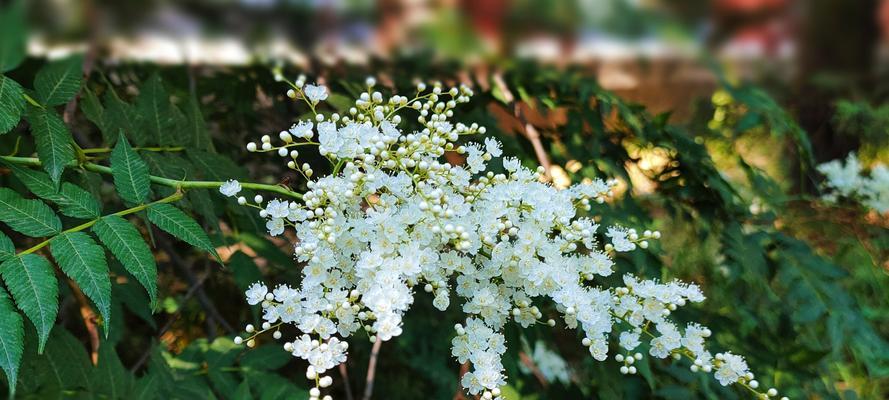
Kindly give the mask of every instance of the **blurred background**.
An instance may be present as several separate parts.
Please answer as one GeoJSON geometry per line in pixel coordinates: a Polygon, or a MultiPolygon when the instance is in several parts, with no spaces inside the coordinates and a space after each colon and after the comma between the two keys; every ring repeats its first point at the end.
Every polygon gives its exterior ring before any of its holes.
{"type": "Polygon", "coordinates": [[[834,135],[830,126],[833,104],[838,97],[883,98],[886,88],[881,77],[889,57],[889,2],[878,0],[845,1],[839,0],[576,0],[554,1],[516,0],[194,0],[171,1],[33,0],[27,2],[32,30],[28,53],[53,57],[87,49],[103,62],[225,66],[283,62],[311,72],[324,66],[366,64],[372,61],[422,54],[468,66],[484,65],[497,66],[523,59],[556,66],[577,65],[593,73],[600,85],[659,112],[668,110],[681,119],[689,119],[695,99],[713,92],[720,80],[712,65],[716,63],[734,79],[751,79],[780,87],[782,98],[798,112],[800,123],[813,137],[818,160],[839,158],[856,145],[834,135]]]}
{"type": "MultiPolygon", "coordinates": [[[[382,90],[410,91],[416,79],[469,83],[478,94],[458,115],[461,121],[482,123],[527,165],[545,165],[548,178],[559,187],[599,176],[619,179],[617,198],[600,218],[661,230],[665,237],[649,251],[618,256],[618,272],[697,282],[708,296],[707,302],[676,314],[712,327],[714,348],[745,354],[760,378],[795,399],[889,399],[889,221],[886,211],[867,208],[853,198],[824,202],[825,179],[815,166],[856,152],[864,169],[889,162],[889,0],[140,0],[25,0],[28,58],[22,67],[6,74],[27,87],[46,61],[83,53],[84,82],[78,99],[66,105],[64,117],[80,147],[110,146],[122,128],[137,132],[149,115],[142,104],[161,102],[170,133],[187,124],[201,137],[191,142],[183,134],[142,138],[141,146],[177,146],[167,153],[144,153],[152,174],[174,178],[259,181],[304,190],[305,180],[282,166],[244,150],[244,144],[287,127],[306,112],[284,95],[286,87],[271,77],[277,67],[291,80],[301,73],[332,88],[325,112],[346,112],[366,76],[376,75],[382,90]]],[[[305,365],[282,352],[270,339],[251,352],[231,343],[243,324],[260,319],[240,298],[247,285],[261,279],[269,283],[298,282],[301,273],[292,260],[292,237],[270,239],[258,218],[211,192],[192,190],[182,204],[210,234],[227,268],[221,270],[203,253],[169,239],[146,223],[143,232],[158,235],[159,308],[150,310],[142,290],[119,266],[112,265],[116,323],[108,340],[133,386],[161,398],[298,398],[306,395],[305,365]]],[[[573,332],[536,327],[507,332],[508,399],[738,399],[748,394],[724,388],[680,362],[642,361],[639,376],[620,376],[618,362],[593,363],[573,332]]],[[[428,298],[419,292],[402,336],[382,346],[374,399],[465,399],[456,382],[466,369],[448,355],[453,324],[463,318],[457,307],[435,314],[428,298]]],[[[20,385],[24,397],[43,398],[95,394],[82,379],[41,378],[46,356],[34,357],[29,382],[20,385]]],[[[358,399],[366,384],[370,344],[354,339],[346,368],[334,374],[336,399],[358,399]]],[[[56,349],[78,341],[95,362],[99,340],[80,319],[75,301],[64,296],[56,349]]],[[[0,140],[0,153],[28,153],[31,149],[23,124],[0,140]]],[[[108,204],[120,204],[107,181],[87,174],[77,180],[108,204]]],[[[1,173],[2,184],[21,187],[9,173],[1,173]]],[[[322,167],[325,160],[306,150],[322,167]]]]}

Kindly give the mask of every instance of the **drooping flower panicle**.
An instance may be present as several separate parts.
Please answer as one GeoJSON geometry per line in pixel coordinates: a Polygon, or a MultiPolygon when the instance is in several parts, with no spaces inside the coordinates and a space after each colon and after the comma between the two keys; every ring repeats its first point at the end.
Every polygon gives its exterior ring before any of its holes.
{"type": "MultiPolygon", "coordinates": [[[[486,133],[482,126],[451,121],[455,108],[473,95],[471,88],[418,84],[414,98],[396,95],[385,99],[369,78],[366,88],[346,115],[317,113],[313,121],[301,121],[279,135],[283,143],[275,147],[268,135],[247,147],[249,151],[273,152],[284,158],[288,166],[306,177],[308,189],[301,202],[238,198],[239,203],[258,208],[272,236],[292,227],[298,239],[293,252],[303,268],[300,286],[279,285],[273,290],[258,282],[245,293],[249,304],[261,304],[265,321],[262,332],[271,331],[279,338],[281,324],[295,325],[303,334],[283,344],[286,350],[310,363],[306,376],[317,383],[311,394],[316,399],[332,379],[319,376],[346,359],[347,344],[342,339],[364,329],[372,341],[393,339],[402,333],[402,319],[421,290],[432,296],[435,308],[460,307],[467,320],[456,325],[451,352],[459,363],[470,362],[473,368],[460,380],[469,393],[498,398],[507,379],[501,359],[507,345],[502,329],[510,321],[525,327],[538,323],[556,326],[556,316],[568,327],[583,331],[582,343],[596,360],[606,360],[613,338],[622,348],[615,357],[623,373],[636,374],[635,362],[644,356],[636,350],[647,341],[651,357],[686,356],[692,360],[691,370],[713,372],[721,384],[741,383],[754,390],[757,384],[742,357],[727,353],[712,355],[703,347],[710,330],[693,323],[682,330],[667,317],[678,307],[705,299],[697,285],[641,279],[630,274],[623,275],[624,286],[608,289],[597,284],[599,278],[613,274],[612,254],[646,247],[661,234],[615,226],[602,228],[589,213],[611,195],[615,181],[596,180],[559,190],[542,181],[542,171],[526,169],[516,158],[493,159],[502,155],[502,144],[488,136],[483,143],[467,142],[463,138],[486,133]],[[312,166],[298,162],[297,146],[313,144],[331,163],[332,174],[314,178],[312,166]],[[401,114],[413,111],[420,130],[403,131],[401,114]],[[447,151],[463,156],[466,163],[451,164],[443,160],[447,151]],[[607,244],[599,243],[600,237],[611,239],[607,244]]],[[[328,95],[324,86],[305,85],[302,77],[292,84],[290,97],[304,99],[312,109],[328,95]]],[[[256,334],[251,325],[247,345],[252,346],[256,334]]]]}

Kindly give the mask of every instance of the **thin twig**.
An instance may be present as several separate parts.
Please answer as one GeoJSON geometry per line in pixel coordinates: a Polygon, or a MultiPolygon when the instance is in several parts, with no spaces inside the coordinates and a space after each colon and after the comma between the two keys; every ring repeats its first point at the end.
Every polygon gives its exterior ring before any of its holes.
{"type": "Polygon", "coordinates": [[[72,280],[68,279],[69,286],[79,306],[79,310],[86,329],[89,335],[91,348],[90,357],[92,364],[97,366],[98,358],[98,354],[100,343],[100,339],[98,329],[96,322],[96,315],[82,291],[72,280]]]}
{"type": "MultiPolygon", "coordinates": [[[[168,319],[155,336],[158,339],[164,335],[172,326],[174,322],[178,320],[183,310],[180,307],[175,314],[168,319]]],[[[204,273],[196,284],[191,286],[184,296],[182,301],[184,302],[190,299],[203,284],[209,276],[209,273],[204,273]]],[[[146,362],[151,354],[151,350],[153,349],[153,345],[146,350],[135,364],[131,367],[130,372],[135,372],[146,362]]]]}
{"type": "Polygon", "coordinates": [[[525,135],[532,144],[534,151],[540,165],[544,167],[545,172],[545,176],[548,181],[552,181],[551,170],[550,172],[551,163],[547,153],[543,146],[540,135],[534,126],[526,121],[523,112],[518,104],[514,106],[516,115],[524,124],[524,131],[525,135]]]}
{"type": "Polygon", "coordinates": [[[509,106],[513,108],[514,116],[520,121],[523,128],[523,134],[531,143],[538,161],[540,165],[544,167],[545,171],[545,176],[548,181],[552,180],[550,171],[551,163],[548,155],[544,148],[538,131],[532,124],[528,122],[521,107],[521,103],[514,96],[505,82],[500,72],[493,73],[493,80],[495,84],[499,89],[509,106]]]}
{"type": "Polygon", "coordinates": [[[368,369],[366,377],[366,384],[362,400],[370,400],[372,395],[374,383],[375,376],[375,372],[378,356],[381,347],[382,341],[378,338],[374,342],[372,348],[368,365],[368,369]]]}
{"type": "Polygon", "coordinates": [[[345,363],[341,363],[338,368],[343,381],[345,390],[346,400],[353,400],[353,395],[351,390],[351,386],[349,381],[347,368],[345,363]]]}
{"type": "Polygon", "coordinates": [[[466,400],[466,397],[464,393],[464,389],[462,385],[462,379],[465,374],[469,371],[469,362],[465,362],[461,364],[459,373],[458,374],[458,379],[457,388],[453,400],[466,400]]]}
{"type": "Polygon", "coordinates": [[[528,368],[537,379],[543,388],[548,388],[548,382],[546,378],[531,357],[523,351],[519,353],[520,361],[528,368]]]}
{"type": "MultiPolygon", "coordinates": [[[[87,44],[87,48],[82,65],[82,72],[83,80],[86,81],[90,75],[94,66],[98,51],[98,41],[100,38],[99,30],[101,26],[98,22],[98,15],[94,0],[84,1],[85,17],[88,22],[89,28],[89,38],[87,44]]],[[[66,105],[63,114],[63,121],[69,125],[73,123],[74,117],[77,107],[80,95],[78,92],[66,105]]],[[[71,131],[76,138],[78,143],[92,148],[92,141],[78,130],[72,127],[71,131]]]]}
{"type": "MultiPolygon", "coordinates": [[[[206,314],[208,321],[208,334],[211,338],[216,336],[215,327],[208,320],[212,320],[219,324],[229,334],[233,334],[236,332],[228,322],[223,318],[202,287],[197,287],[196,298],[206,314]]],[[[168,255],[171,263],[184,274],[189,284],[193,286],[197,286],[197,278],[194,273],[188,265],[177,253],[171,244],[169,240],[162,235],[158,235],[158,244],[168,255]]]]}

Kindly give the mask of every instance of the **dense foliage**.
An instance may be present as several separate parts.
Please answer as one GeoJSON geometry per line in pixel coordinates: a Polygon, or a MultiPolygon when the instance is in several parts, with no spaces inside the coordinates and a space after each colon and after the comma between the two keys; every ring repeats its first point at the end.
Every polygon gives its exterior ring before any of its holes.
{"type": "MultiPolygon", "coordinates": [[[[13,10],[4,11],[0,28],[0,163],[0,279],[0,346],[7,387],[23,398],[88,397],[127,398],[306,398],[305,366],[270,340],[248,350],[232,342],[241,321],[261,322],[259,311],[244,304],[242,294],[252,282],[298,282],[301,273],[288,242],[268,237],[264,220],[218,196],[217,189],[230,177],[241,181],[246,192],[283,196],[308,189],[302,175],[255,162],[241,145],[292,123],[299,110],[265,68],[164,68],[140,65],[101,66],[83,72],[81,57],[49,61],[24,58],[24,33],[13,10]]],[[[463,66],[436,64],[417,56],[363,67],[315,67],[332,90],[327,107],[345,114],[367,74],[377,74],[382,86],[409,91],[418,76],[471,84],[477,97],[458,112],[462,121],[478,122],[503,142],[505,154],[517,157],[526,165],[547,164],[554,184],[565,185],[603,177],[619,178],[616,197],[597,222],[607,226],[616,222],[660,230],[664,237],[645,252],[619,253],[613,280],[628,272],[642,277],[697,282],[709,299],[673,314],[681,322],[696,321],[713,328],[712,347],[746,355],[752,370],[792,398],[883,398],[889,385],[887,243],[886,219],[854,203],[829,204],[794,192],[781,174],[756,166],[742,144],[755,139],[795,149],[792,170],[817,180],[805,132],[762,90],[726,82],[722,94],[700,111],[704,122],[689,130],[602,90],[586,72],[521,64],[454,75],[463,66]]],[[[507,323],[504,333],[510,346],[502,360],[510,379],[505,398],[743,398],[749,394],[722,386],[705,375],[690,373],[688,361],[641,359],[638,376],[621,376],[618,361],[593,362],[573,332],[555,332],[543,325],[521,330],[507,323]],[[561,355],[566,364],[546,360],[539,345],[561,355]],[[544,365],[560,365],[562,379],[556,379],[544,365]]],[[[374,392],[390,398],[454,398],[462,367],[450,356],[454,324],[464,320],[459,311],[433,312],[432,296],[419,296],[404,320],[404,334],[381,348],[374,392]]],[[[371,344],[358,341],[349,348],[348,379],[337,379],[332,389],[338,399],[362,389],[371,344]]],[[[325,165],[320,155],[307,149],[303,155],[316,165],[325,165]]],[[[556,314],[552,305],[539,307],[543,315],[556,314]]]]}

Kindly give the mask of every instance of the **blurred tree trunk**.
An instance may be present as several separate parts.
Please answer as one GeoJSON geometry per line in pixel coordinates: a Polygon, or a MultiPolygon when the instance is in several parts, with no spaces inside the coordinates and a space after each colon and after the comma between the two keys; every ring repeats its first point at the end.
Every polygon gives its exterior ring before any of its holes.
{"type": "Polygon", "coordinates": [[[796,86],[796,109],[800,125],[807,131],[812,142],[816,162],[822,162],[843,157],[858,146],[858,139],[837,133],[831,123],[834,113],[834,102],[842,97],[847,97],[871,85],[875,51],[879,33],[876,18],[877,0],[805,0],[798,2],[802,14],[797,43],[799,47],[796,86]]]}

